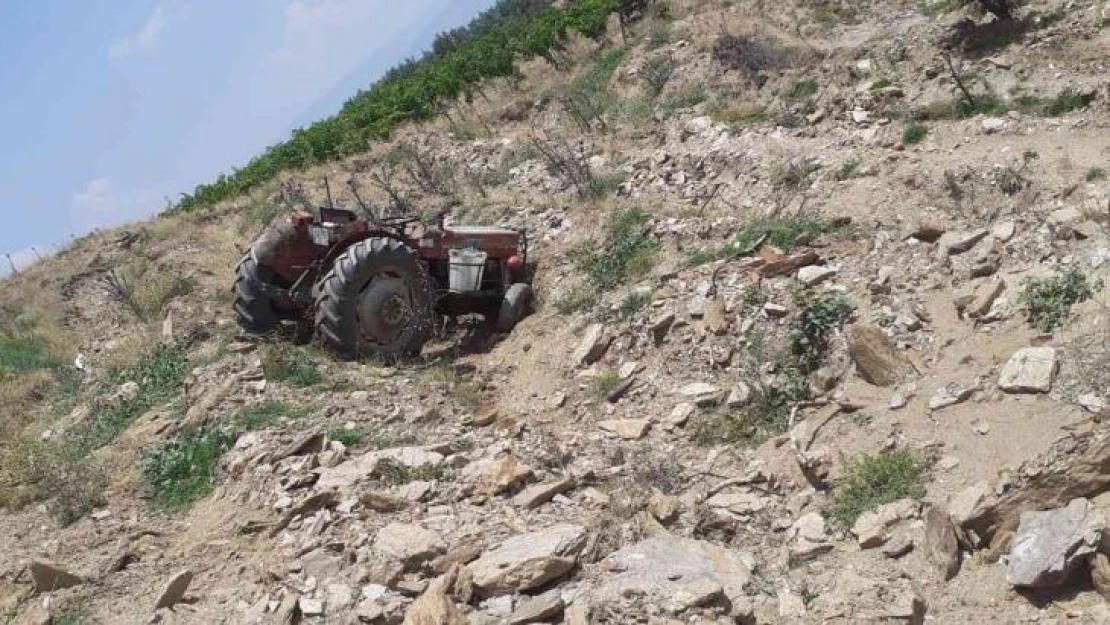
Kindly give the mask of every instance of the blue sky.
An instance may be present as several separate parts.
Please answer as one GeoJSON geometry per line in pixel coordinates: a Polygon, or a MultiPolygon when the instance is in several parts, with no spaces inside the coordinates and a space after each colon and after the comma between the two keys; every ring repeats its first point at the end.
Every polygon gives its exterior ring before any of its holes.
{"type": "MultiPolygon", "coordinates": [[[[45,0],[0,0],[0,202],[0,253],[10,253],[22,264],[35,257],[30,249],[50,250],[96,227],[117,225],[152,215],[163,209],[167,200],[245,162],[266,146],[285,139],[291,130],[337,111],[344,101],[402,59],[428,47],[437,32],[466,23],[495,0],[165,0],[161,2],[45,0]]],[[[0,256],[0,274],[8,268],[0,256]]]]}

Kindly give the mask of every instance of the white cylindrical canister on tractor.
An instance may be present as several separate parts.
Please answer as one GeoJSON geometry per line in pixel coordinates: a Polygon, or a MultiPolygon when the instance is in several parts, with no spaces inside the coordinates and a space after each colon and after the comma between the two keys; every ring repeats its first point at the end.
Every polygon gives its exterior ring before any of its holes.
{"type": "Polygon", "coordinates": [[[450,249],[449,254],[449,286],[452,291],[468,293],[480,290],[482,282],[487,257],[487,253],[472,249],[450,249]]]}

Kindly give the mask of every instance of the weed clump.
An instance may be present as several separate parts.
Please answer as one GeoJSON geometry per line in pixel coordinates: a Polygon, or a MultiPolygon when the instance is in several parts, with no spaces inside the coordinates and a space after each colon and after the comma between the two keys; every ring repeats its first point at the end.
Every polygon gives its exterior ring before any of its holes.
{"type": "Polygon", "coordinates": [[[215,472],[220,457],[232,444],[233,438],[230,434],[221,430],[212,430],[202,433],[192,433],[157,448],[143,460],[143,473],[146,484],[154,490],[156,503],[169,510],[183,510],[208,495],[215,487],[215,472]]]}
{"type": "Polygon", "coordinates": [[[802,216],[786,218],[767,218],[758,220],[748,225],[736,235],[735,246],[740,249],[748,249],[766,235],[766,243],[784,251],[789,251],[805,240],[835,231],[837,226],[830,221],[819,218],[802,216]]]}
{"type": "Polygon", "coordinates": [[[677,66],[673,58],[669,55],[658,55],[649,59],[644,65],[640,72],[640,76],[644,81],[651,96],[654,97],[658,96],[672,77],[677,66]]]}
{"type": "Polygon", "coordinates": [[[631,209],[616,215],[609,224],[604,243],[593,250],[586,252],[580,263],[599,288],[611,288],[621,283],[628,277],[642,275],[648,271],[654,261],[657,243],[644,229],[649,217],[639,209],[631,209]]]}
{"type": "Polygon", "coordinates": [[[915,123],[911,123],[904,128],[902,136],[903,143],[910,145],[920,143],[928,133],[928,128],[921,124],[915,123]]]}
{"type": "Polygon", "coordinates": [[[1095,287],[1081,271],[1073,266],[1053,276],[1044,278],[1032,278],[1027,280],[1020,295],[1020,301],[1025,310],[1027,319],[1036,328],[1044,332],[1049,332],[1064,324],[1070,316],[1071,307],[1093,297],[1095,287]]]}
{"type": "Polygon", "coordinates": [[[855,308],[843,293],[833,293],[819,296],[808,302],[803,309],[794,327],[789,331],[787,339],[791,351],[803,371],[808,372],[817,369],[820,365],[829,346],[829,342],[834,332],[840,329],[855,308]]]}
{"type": "Polygon", "coordinates": [[[257,405],[245,408],[236,415],[234,423],[240,428],[247,431],[259,430],[278,423],[283,418],[304,415],[303,409],[281,401],[269,401],[257,405]]]}
{"type": "Polygon", "coordinates": [[[863,455],[852,459],[848,462],[844,473],[835,486],[833,496],[833,516],[847,526],[852,526],[863,513],[904,498],[919,498],[926,494],[922,479],[926,469],[926,463],[908,450],[886,451],[873,456],[863,455]]]}
{"type": "Polygon", "coordinates": [[[634,291],[626,296],[622,301],[619,307],[619,315],[622,320],[629,320],[652,301],[652,293],[644,291],[634,291]]]}
{"type": "Polygon", "coordinates": [[[317,365],[304,350],[283,344],[272,344],[265,349],[262,356],[262,363],[263,371],[267,379],[276,382],[286,382],[294,386],[305,388],[320,384],[324,378],[317,365]]]}
{"type": "Polygon", "coordinates": [[[712,60],[726,69],[739,70],[751,81],[759,84],[761,80],[760,76],[765,72],[783,69],[792,64],[791,54],[771,41],[752,35],[721,34],[714,43],[712,51],[712,60]]]}

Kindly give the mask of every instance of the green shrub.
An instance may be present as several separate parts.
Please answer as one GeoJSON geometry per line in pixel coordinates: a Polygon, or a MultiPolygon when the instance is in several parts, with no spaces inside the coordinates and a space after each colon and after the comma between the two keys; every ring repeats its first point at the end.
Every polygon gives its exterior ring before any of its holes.
{"type": "Polygon", "coordinates": [[[748,225],[736,235],[735,245],[740,249],[748,249],[766,235],[766,243],[785,251],[791,251],[800,239],[812,238],[822,234],[833,232],[836,228],[833,223],[823,219],[814,217],[799,216],[793,217],[760,219],[748,225]]]}
{"type": "Polygon", "coordinates": [[[1060,116],[1084,108],[1090,104],[1095,97],[1094,93],[1086,94],[1080,94],[1070,89],[1062,92],[1046,104],[1044,111],[1046,115],[1053,116],[1060,116]]]}
{"type": "Polygon", "coordinates": [[[777,164],[772,170],[770,180],[777,189],[793,192],[800,192],[811,184],[811,175],[816,172],[819,166],[810,160],[803,160],[777,164]]]}
{"type": "Polygon", "coordinates": [[[911,123],[904,128],[902,136],[903,143],[910,145],[920,143],[928,133],[928,128],[921,124],[915,123],[911,123]]]}
{"type": "Polygon", "coordinates": [[[415,481],[438,481],[443,480],[451,474],[445,464],[434,465],[428,464],[413,468],[402,464],[389,458],[384,458],[378,462],[375,468],[375,474],[379,481],[388,486],[400,486],[415,481]]]}
{"type": "Polygon", "coordinates": [[[806,372],[811,371],[819,367],[829,345],[829,341],[835,331],[839,330],[853,310],[853,306],[844,294],[839,292],[817,296],[806,304],[794,326],[788,333],[788,344],[800,367],[806,372]]]}
{"type": "Polygon", "coordinates": [[[48,346],[42,341],[34,338],[0,338],[0,374],[16,374],[45,369],[52,369],[60,366],[61,362],[57,357],[50,353],[48,346]]]}
{"type": "Polygon", "coordinates": [[[313,386],[323,382],[323,376],[319,369],[317,364],[305,350],[283,344],[272,344],[265,349],[262,356],[262,364],[264,373],[267,379],[279,383],[284,382],[302,388],[313,386]]]}
{"type": "Polygon", "coordinates": [[[836,173],[835,178],[839,181],[849,180],[858,176],[862,161],[857,157],[852,157],[843,163],[836,173]]]}
{"type": "Polygon", "coordinates": [[[817,93],[818,87],[816,81],[809,79],[804,79],[796,81],[790,90],[786,95],[788,98],[796,100],[806,99],[817,93]]]}
{"type": "Polygon", "coordinates": [[[648,90],[652,97],[658,96],[672,77],[677,66],[673,58],[669,55],[656,55],[647,60],[639,73],[641,77],[647,85],[648,90]]]}
{"type": "Polygon", "coordinates": [[[245,408],[238,413],[234,421],[237,427],[247,431],[262,429],[277,424],[282,418],[298,416],[305,414],[303,409],[281,401],[268,401],[263,403],[245,408]]]}
{"type": "Polygon", "coordinates": [[[626,320],[630,319],[646,306],[651,303],[653,295],[649,292],[639,290],[628,294],[622,301],[619,308],[619,314],[621,319],[626,320]]]}
{"type": "Polygon", "coordinates": [[[1088,170],[1085,175],[1085,180],[1088,182],[1093,182],[1107,179],[1108,175],[1105,169],[1096,167],[1088,170]]]}
{"type": "Polygon", "coordinates": [[[660,21],[652,24],[649,31],[648,38],[648,49],[655,49],[663,46],[669,43],[672,37],[672,27],[670,23],[664,21],[660,21]]]}
{"type": "Polygon", "coordinates": [[[773,384],[753,386],[751,400],[741,408],[722,407],[712,412],[696,416],[688,428],[695,443],[702,446],[712,446],[722,444],[756,446],[771,438],[785,433],[789,426],[790,405],[808,398],[808,385],[804,377],[794,368],[787,368],[773,384]]]}
{"type": "Polygon", "coordinates": [[[178,397],[189,368],[185,347],[180,345],[160,345],[148,356],[129,368],[115,373],[109,377],[108,388],[113,392],[126,382],[133,382],[139,385],[139,392],[130,399],[121,398],[113,401],[102,400],[93,404],[89,421],[73,434],[88,449],[94,449],[112,441],[134,421],[152,408],[166,403],[178,397]]]}
{"type": "Polygon", "coordinates": [[[643,231],[649,216],[637,209],[631,209],[614,215],[609,224],[605,240],[600,244],[592,245],[595,249],[585,252],[581,264],[599,288],[611,288],[621,283],[629,276],[641,275],[650,270],[657,247],[656,241],[643,231]]]}
{"type": "Polygon", "coordinates": [[[597,304],[599,295],[597,291],[588,287],[577,287],[564,293],[553,301],[553,305],[559,313],[565,315],[592,310],[597,304]]]}
{"type": "Polygon", "coordinates": [[[1093,297],[1095,287],[1081,271],[1074,267],[1070,267],[1053,276],[1044,278],[1032,278],[1025,281],[1020,297],[1020,301],[1025,310],[1028,321],[1042,332],[1049,332],[1062,325],[1070,316],[1071,307],[1093,297]]]}
{"type": "Polygon", "coordinates": [[[344,428],[332,430],[328,435],[329,439],[342,443],[345,447],[353,449],[358,447],[363,444],[367,437],[367,433],[360,429],[349,429],[344,428]]]}
{"type": "Polygon", "coordinates": [[[847,463],[842,476],[835,485],[833,496],[833,516],[847,526],[852,526],[863,513],[904,498],[919,498],[924,496],[925,489],[921,481],[926,469],[925,462],[912,453],[904,450],[882,452],[874,456],[864,455],[853,458],[847,463]]]}
{"type": "Polygon", "coordinates": [[[622,381],[618,373],[614,371],[608,371],[594,378],[592,385],[593,395],[599,399],[604,399],[608,394],[616,389],[621,385],[622,381]]]}
{"type": "Polygon", "coordinates": [[[673,114],[680,110],[694,107],[704,102],[708,99],[708,95],[705,89],[701,87],[694,87],[680,91],[669,97],[664,99],[660,107],[661,111],[667,114],[673,114]]]}
{"type": "Polygon", "coordinates": [[[201,433],[192,433],[158,447],[144,458],[142,465],[145,482],[155,492],[155,501],[161,506],[170,510],[183,510],[208,495],[215,487],[215,471],[220,457],[230,446],[234,439],[229,433],[217,430],[212,430],[201,433]]]}

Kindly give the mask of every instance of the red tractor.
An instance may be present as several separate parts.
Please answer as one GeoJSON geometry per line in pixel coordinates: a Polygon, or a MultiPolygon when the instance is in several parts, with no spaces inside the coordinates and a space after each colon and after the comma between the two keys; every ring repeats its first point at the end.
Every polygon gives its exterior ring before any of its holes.
{"type": "Polygon", "coordinates": [[[317,215],[297,210],[287,221],[274,222],[252,246],[237,267],[234,306],[241,327],[257,334],[273,331],[288,320],[306,328],[311,325],[319,341],[345,358],[381,357],[392,358],[417,354],[431,337],[438,317],[477,313],[496,321],[496,330],[507,333],[530,311],[533,297],[528,260],[528,244],[526,231],[495,227],[445,226],[441,216],[433,226],[411,216],[379,217],[359,198],[364,216],[339,208],[320,208],[317,215]]]}

